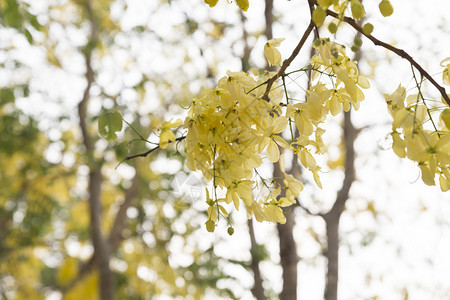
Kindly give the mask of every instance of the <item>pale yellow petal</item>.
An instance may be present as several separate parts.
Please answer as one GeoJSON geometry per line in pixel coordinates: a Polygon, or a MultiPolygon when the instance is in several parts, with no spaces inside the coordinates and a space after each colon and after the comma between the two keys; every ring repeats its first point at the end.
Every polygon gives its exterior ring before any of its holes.
{"type": "Polygon", "coordinates": [[[266,150],[269,161],[273,162],[273,163],[278,161],[280,153],[277,145],[271,138],[270,140],[266,150]]]}

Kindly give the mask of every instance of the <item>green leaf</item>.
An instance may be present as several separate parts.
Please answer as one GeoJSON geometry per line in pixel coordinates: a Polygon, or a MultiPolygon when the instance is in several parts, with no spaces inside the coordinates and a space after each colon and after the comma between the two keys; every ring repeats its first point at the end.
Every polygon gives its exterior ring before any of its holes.
{"type": "Polygon", "coordinates": [[[114,142],[117,138],[116,132],[121,131],[123,125],[123,121],[122,117],[120,113],[116,111],[117,112],[110,113],[106,113],[101,116],[100,117],[98,121],[98,130],[101,136],[105,137],[105,139],[109,142],[114,142]]]}
{"type": "Polygon", "coordinates": [[[14,102],[15,98],[14,91],[12,88],[3,88],[1,89],[0,90],[0,105],[3,105],[10,102],[14,102]]]}
{"type": "Polygon", "coordinates": [[[25,29],[24,30],[24,34],[26,38],[30,45],[31,44],[33,43],[33,39],[32,35],[29,30],[25,29]]]}

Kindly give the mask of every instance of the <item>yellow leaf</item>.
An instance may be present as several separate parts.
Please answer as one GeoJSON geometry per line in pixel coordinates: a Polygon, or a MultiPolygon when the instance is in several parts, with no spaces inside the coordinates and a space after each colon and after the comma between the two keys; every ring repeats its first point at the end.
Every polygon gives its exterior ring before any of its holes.
{"type": "Polygon", "coordinates": [[[439,181],[441,190],[442,192],[446,192],[446,191],[450,190],[450,181],[447,179],[441,174],[439,177],[439,181]]]}
{"type": "Polygon", "coordinates": [[[394,132],[391,134],[393,139],[393,150],[395,154],[401,158],[407,157],[406,156],[406,151],[405,149],[406,145],[405,141],[401,138],[399,133],[395,132],[394,132]]]}
{"type": "Polygon", "coordinates": [[[281,55],[279,51],[276,48],[272,47],[268,44],[267,43],[264,47],[264,53],[267,60],[271,66],[274,65],[279,65],[281,62],[281,55]]]}
{"type": "Polygon", "coordinates": [[[284,182],[286,186],[286,187],[290,189],[295,197],[297,197],[303,189],[304,187],[301,181],[300,181],[296,179],[291,175],[286,173],[284,182]]]}
{"type": "Polygon", "coordinates": [[[277,136],[273,136],[274,141],[279,145],[284,148],[289,150],[290,146],[281,136],[275,135],[277,136]]]}
{"type": "Polygon", "coordinates": [[[228,217],[228,213],[224,207],[220,205],[219,204],[219,208],[222,214],[226,217],[228,217]]]}
{"type": "Polygon", "coordinates": [[[206,4],[207,4],[211,7],[214,7],[218,2],[218,0],[204,0],[206,4]]]}
{"type": "Polygon", "coordinates": [[[269,63],[269,65],[279,65],[281,62],[281,56],[280,52],[275,48],[279,46],[280,46],[281,42],[285,39],[283,38],[275,38],[270,40],[265,44],[264,49],[264,53],[269,63]]]}
{"type": "Polygon", "coordinates": [[[319,175],[318,174],[319,169],[320,171],[320,167],[318,167],[314,170],[313,171],[313,176],[316,183],[319,188],[322,189],[322,186],[319,175]]]}
{"type": "Polygon", "coordinates": [[[270,140],[266,150],[269,161],[274,162],[278,161],[280,153],[277,145],[271,138],[270,140]]]}
{"type": "Polygon", "coordinates": [[[85,277],[66,293],[64,299],[68,300],[89,299],[98,299],[98,272],[92,272],[85,277]]]}
{"type": "Polygon", "coordinates": [[[247,11],[249,6],[249,1],[247,0],[236,0],[236,2],[240,9],[244,11],[247,11]]]}
{"type": "Polygon", "coordinates": [[[351,8],[352,16],[356,19],[358,19],[362,18],[365,14],[365,12],[364,7],[359,0],[352,0],[351,3],[351,8]]]}
{"type": "Polygon", "coordinates": [[[428,185],[433,186],[435,185],[435,173],[427,166],[423,164],[420,164],[419,167],[421,169],[422,175],[422,179],[424,183],[428,185]]]}
{"type": "Polygon", "coordinates": [[[319,0],[317,1],[318,3],[321,7],[325,7],[327,8],[334,2],[331,0],[319,0]]]}
{"type": "Polygon", "coordinates": [[[323,24],[326,17],[326,11],[320,6],[319,6],[313,11],[312,18],[312,19],[317,26],[319,26],[323,24]]]}
{"type": "Polygon", "coordinates": [[[384,17],[388,17],[388,16],[392,15],[393,11],[393,8],[389,0],[382,0],[379,5],[379,9],[381,13],[384,17]]]}
{"type": "Polygon", "coordinates": [[[286,219],[281,208],[277,206],[273,205],[269,205],[264,208],[264,211],[268,218],[268,221],[275,223],[277,223],[284,224],[286,221],[286,219]]]}
{"type": "Polygon", "coordinates": [[[316,162],[314,158],[308,150],[304,149],[303,148],[300,152],[300,156],[299,158],[303,166],[308,169],[313,170],[316,168],[316,162]]]}
{"type": "Polygon", "coordinates": [[[78,267],[76,259],[71,257],[68,257],[59,268],[57,274],[57,279],[59,283],[64,284],[70,281],[76,276],[78,271],[78,267]]]}
{"type": "Polygon", "coordinates": [[[440,116],[444,123],[448,130],[449,129],[450,131],[450,109],[448,108],[447,108],[442,111],[440,116]]]}
{"type": "Polygon", "coordinates": [[[206,228],[208,232],[214,232],[215,228],[215,224],[214,221],[210,220],[207,220],[209,221],[206,221],[205,226],[206,224],[206,228]]]}
{"type": "Polygon", "coordinates": [[[369,35],[373,32],[374,26],[370,23],[366,23],[365,25],[364,23],[363,30],[364,34],[369,35]]]}

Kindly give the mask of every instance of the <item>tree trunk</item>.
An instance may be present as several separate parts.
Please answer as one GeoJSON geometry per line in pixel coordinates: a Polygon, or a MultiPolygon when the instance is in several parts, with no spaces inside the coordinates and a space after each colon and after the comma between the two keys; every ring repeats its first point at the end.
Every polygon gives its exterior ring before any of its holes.
{"type": "Polygon", "coordinates": [[[331,218],[326,221],[327,239],[327,248],[325,252],[325,256],[327,259],[327,264],[326,283],[324,299],[329,300],[337,300],[338,285],[339,253],[339,218],[331,218]]]}
{"type": "MultiPolygon", "coordinates": [[[[280,300],[297,300],[297,272],[298,258],[296,250],[296,246],[293,234],[293,228],[295,223],[294,219],[295,217],[292,206],[284,209],[286,220],[286,224],[277,224],[277,229],[279,237],[280,251],[280,261],[283,272],[283,288],[280,296],[280,300]]],[[[266,25],[264,33],[267,39],[269,40],[273,38],[273,0],[265,0],[265,21],[266,25]]],[[[273,177],[277,183],[283,187],[283,181],[281,178],[284,176],[280,169],[279,163],[275,163],[274,166],[273,177]]],[[[284,190],[282,187],[282,193],[280,197],[284,196],[284,190]]],[[[273,66],[268,68],[268,70],[274,70],[273,66]]]]}
{"type": "Polygon", "coordinates": [[[266,24],[264,33],[267,39],[269,40],[273,38],[272,27],[273,29],[273,0],[265,0],[265,22],[266,24]]]}
{"type": "Polygon", "coordinates": [[[101,191],[102,177],[100,168],[96,168],[91,171],[89,177],[89,205],[90,211],[91,233],[96,260],[99,271],[100,291],[100,298],[103,300],[110,300],[114,299],[114,281],[113,274],[109,266],[110,254],[109,244],[103,236],[101,230],[101,214],[102,208],[100,199],[101,191]]]}
{"type": "Polygon", "coordinates": [[[254,285],[252,289],[252,293],[257,300],[265,300],[266,298],[264,293],[264,289],[262,283],[263,283],[259,266],[260,259],[256,252],[258,245],[255,238],[252,218],[248,222],[249,232],[251,244],[251,267],[253,274],[254,281],[254,285]]]}
{"type": "Polygon", "coordinates": [[[101,169],[102,161],[98,161],[94,157],[95,144],[92,137],[90,136],[87,124],[87,108],[90,97],[90,92],[94,79],[94,72],[92,68],[92,53],[98,42],[98,30],[96,20],[90,1],[85,1],[83,4],[90,22],[90,35],[89,40],[85,47],[84,55],[86,71],[85,76],[87,84],[81,100],[78,105],[78,109],[79,123],[89,168],[90,168],[88,188],[89,194],[89,206],[91,233],[91,237],[94,250],[92,262],[96,264],[99,272],[99,294],[101,300],[114,300],[114,275],[111,270],[109,265],[110,259],[110,247],[108,241],[104,237],[101,230],[101,214],[102,210],[101,197],[101,192],[102,178],[101,169]]]}
{"type": "Polygon", "coordinates": [[[325,255],[328,261],[327,266],[326,285],[324,298],[327,300],[337,300],[338,296],[338,282],[339,260],[339,223],[341,215],[345,208],[345,204],[348,199],[351,186],[355,178],[354,171],[354,162],[355,158],[354,145],[354,141],[356,137],[356,131],[351,121],[351,112],[344,112],[344,118],[343,135],[346,153],[345,156],[345,167],[343,184],[337,195],[336,200],[331,210],[322,216],[326,222],[327,236],[327,248],[325,252],[325,255]]]}
{"type": "MultiPolygon", "coordinates": [[[[296,250],[296,246],[293,234],[294,222],[295,215],[292,207],[288,207],[283,209],[286,219],[286,224],[277,224],[277,229],[279,237],[280,251],[280,261],[283,272],[282,279],[283,277],[283,288],[280,296],[280,300],[297,300],[297,274],[298,258],[296,250]]],[[[285,192],[283,180],[284,175],[281,170],[278,162],[274,164],[273,177],[277,184],[281,185],[281,189],[282,191],[279,197],[285,197],[285,192]]]]}
{"type": "MultiPolygon", "coordinates": [[[[251,243],[251,247],[250,251],[251,257],[250,267],[253,273],[254,285],[252,289],[251,288],[252,293],[257,300],[266,300],[266,297],[264,293],[263,282],[259,266],[261,259],[258,255],[257,248],[258,250],[258,245],[255,238],[253,223],[253,221],[251,218],[248,222],[249,234],[251,243]]],[[[240,9],[240,15],[242,23],[242,38],[244,42],[244,52],[241,59],[242,69],[246,73],[250,68],[250,60],[251,48],[248,43],[248,33],[245,26],[246,18],[243,12],[240,9]]]]}
{"type": "Polygon", "coordinates": [[[277,228],[279,236],[280,246],[280,258],[281,264],[283,271],[283,287],[282,292],[280,296],[280,300],[293,300],[297,299],[297,273],[298,257],[296,251],[296,247],[293,235],[294,219],[295,214],[291,206],[291,208],[284,209],[286,220],[286,224],[278,224],[277,228]],[[287,211],[290,209],[292,211],[287,211]]]}

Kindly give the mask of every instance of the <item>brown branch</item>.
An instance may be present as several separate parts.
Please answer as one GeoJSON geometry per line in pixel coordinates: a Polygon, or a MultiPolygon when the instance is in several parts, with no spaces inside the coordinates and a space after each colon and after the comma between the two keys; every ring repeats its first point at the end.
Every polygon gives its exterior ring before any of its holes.
{"type": "MultiPolygon", "coordinates": [[[[125,198],[118,211],[111,230],[109,235],[109,239],[110,249],[113,250],[117,249],[123,239],[123,235],[122,234],[125,223],[126,217],[126,210],[130,207],[136,196],[138,189],[138,180],[137,175],[133,178],[131,187],[127,190],[125,194],[125,198]]],[[[94,251],[93,256],[86,262],[80,266],[78,274],[76,278],[75,278],[60,290],[64,293],[68,292],[72,288],[89,274],[97,264],[97,256],[94,251]]]]}
{"type": "Polygon", "coordinates": [[[265,19],[265,27],[264,34],[268,40],[272,39],[273,37],[272,29],[273,27],[273,0],[265,0],[265,13],[264,11],[265,19]]]}
{"type": "Polygon", "coordinates": [[[326,286],[324,299],[329,300],[337,300],[338,287],[339,253],[339,226],[340,218],[345,208],[345,205],[349,197],[349,191],[355,179],[354,159],[355,161],[354,141],[356,138],[356,131],[351,120],[351,111],[344,112],[344,124],[343,128],[344,134],[343,138],[345,146],[345,162],[344,179],[342,187],[337,193],[336,200],[330,211],[323,215],[323,219],[325,220],[327,233],[327,248],[325,252],[328,263],[326,277],[326,286]]]}
{"type": "MultiPolygon", "coordinates": [[[[440,93],[448,105],[450,106],[450,99],[446,92],[445,88],[437,83],[429,73],[423,69],[421,65],[416,62],[406,51],[400,49],[381,41],[370,34],[364,33],[363,28],[353,19],[349,17],[343,17],[343,20],[363,35],[373,42],[374,45],[383,47],[393,52],[404,59],[405,59],[419,71],[421,75],[429,80],[436,88],[440,93]]],[[[334,18],[341,19],[337,13],[327,9],[326,13],[334,18]]]]}
{"type": "MultiPolygon", "coordinates": [[[[149,155],[151,153],[161,148],[160,147],[159,145],[145,152],[129,156],[128,156],[122,160],[119,164],[119,165],[123,162],[139,157],[145,157],[149,155]]],[[[172,142],[176,142],[184,140],[186,137],[187,136],[182,136],[177,138],[172,142]]]]}
{"type": "MultiPolygon", "coordinates": [[[[283,288],[279,300],[297,300],[297,280],[298,276],[297,269],[299,259],[297,253],[296,245],[293,233],[295,222],[295,211],[290,207],[284,207],[283,212],[286,218],[286,224],[277,224],[277,229],[279,237],[280,253],[280,262],[283,271],[282,275],[283,281],[283,288]]],[[[280,162],[273,163],[273,177],[277,185],[281,187],[281,192],[277,199],[279,199],[286,196],[286,189],[283,181],[284,175],[280,167],[280,162]]]]}
{"type": "Polygon", "coordinates": [[[262,98],[263,99],[267,101],[269,101],[269,99],[268,95],[274,82],[281,76],[282,76],[287,68],[292,62],[299,53],[304,44],[312,31],[314,28],[314,24],[312,20],[311,20],[301,39],[296,47],[293,51],[289,58],[283,61],[282,67],[280,69],[276,74],[267,81],[267,85],[266,90],[262,98]]]}
{"type": "MultiPolygon", "coordinates": [[[[116,249],[120,244],[124,238],[123,235],[123,229],[125,228],[127,217],[126,213],[128,208],[129,208],[138,194],[139,180],[138,175],[136,174],[132,181],[132,185],[126,191],[124,200],[121,204],[117,213],[111,230],[109,236],[109,243],[112,250],[116,249]]],[[[137,173],[137,168],[135,172],[137,173]]]]}
{"type": "Polygon", "coordinates": [[[264,293],[263,282],[259,266],[260,258],[256,253],[256,249],[258,249],[258,244],[255,237],[253,225],[253,220],[249,219],[247,223],[248,225],[251,244],[251,251],[250,249],[251,257],[251,261],[250,265],[253,272],[254,284],[251,290],[254,297],[258,300],[266,300],[266,297],[264,293]]]}
{"type": "MultiPolygon", "coordinates": [[[[315,1],[309,0],[308,1],[308,3],[310,12],[311,20],[312,20],[314,8],[315,1]]],[[[320,38],[319,34],[319,30],[317,25],[315,24],[314,23],[314,27],[315,39],[320,38]]],[[[312,49],[314,49],[313,47],[312,49]]]]}
{"type": "Polygon", "coordinates": [[[110,259],[110,249],[109,245],[102,235],[101,226],[101,214],[102,210],[101,197],[101,188],[103,179],[101,169],[101,162],[94,160],[94,144],[88,130],[86,121],[87,119],[87,105],[89,101],[91,87],[94,81],[94,73],[91,63],[92,53],[98,42],[98,25],[90,1],[85,1],[83,4],[87,14],[90,25],[90,36],[84,50],[84,54],[86,71],[85,75],[87,84],[82,97],[78,105],[79,124],[82,135],[83,143],[86,149],[86,154],[88,158],[88,163],[90,168],[88,186],[89,197],[88,199],[89,205],[90,223],[91,237],[94,250],[93,258],[90,260],[94,263],[86,269],[91,269],[95,264],[98,268],[99,272],[99,295],[101,300],[110,300],[114,299],[114,277],[109,265],[110,259]]]}

